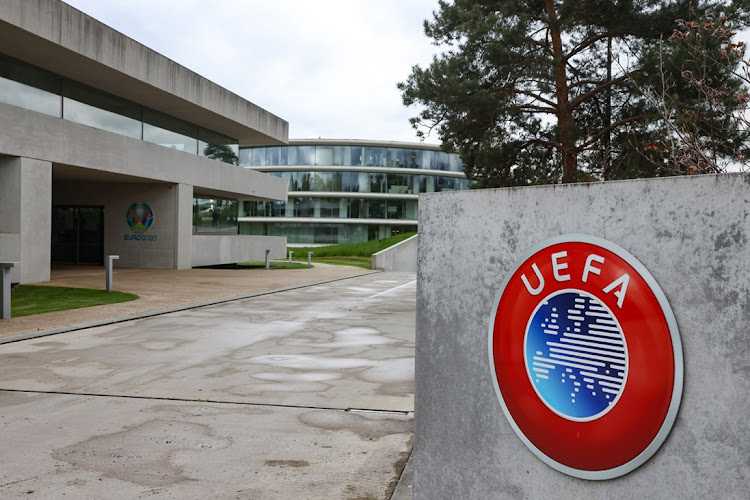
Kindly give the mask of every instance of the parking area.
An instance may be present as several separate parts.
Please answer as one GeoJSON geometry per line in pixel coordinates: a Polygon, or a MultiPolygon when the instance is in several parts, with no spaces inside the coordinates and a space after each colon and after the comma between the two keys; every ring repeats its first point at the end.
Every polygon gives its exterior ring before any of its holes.
{"type": "Polygon", "coordinates": [[[0,452],[0,496],[8,498],[139,498],[153,495],[178,498],[389,498],[411,450],[414,370],[415,274],[373,273],[331,282],[161,315],[0,345],[0,423],[4,440],[0,452]]]}

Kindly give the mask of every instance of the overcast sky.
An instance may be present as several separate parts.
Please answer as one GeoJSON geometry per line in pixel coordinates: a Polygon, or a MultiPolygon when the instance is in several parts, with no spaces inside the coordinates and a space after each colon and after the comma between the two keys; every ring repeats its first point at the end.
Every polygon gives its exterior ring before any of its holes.
{"type": "MultiPolygon", "coordinates": [[[[416,142],[417,138],[408,120],[418,111],[403,106],[396,83],[405,80],[414,64],[427,65],[437,49],[424,34],[422,24],[438,7],[436,0],[66,0],[69,4],[154,50],[288,121],[290,125],[290,138],[339,138],[389,140],[416,142]]],[[[440,143],[434,135],[424,142],[440,143]]]]}

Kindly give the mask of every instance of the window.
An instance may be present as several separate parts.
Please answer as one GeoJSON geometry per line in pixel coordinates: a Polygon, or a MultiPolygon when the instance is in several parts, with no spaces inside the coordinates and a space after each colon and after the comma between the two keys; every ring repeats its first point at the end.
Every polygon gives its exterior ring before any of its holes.
{"type": "Polygon", "coordinates": [[[237,200],[219,198],[199,197],[193,198],[193,234],[237,234],[238,230],[238,223],[237,219],[238,211],[238,205],[237,200]]]}

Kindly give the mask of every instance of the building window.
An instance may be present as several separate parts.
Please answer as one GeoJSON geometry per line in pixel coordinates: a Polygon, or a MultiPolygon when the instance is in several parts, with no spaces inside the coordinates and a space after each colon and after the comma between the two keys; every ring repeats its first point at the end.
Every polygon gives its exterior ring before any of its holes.
{"type": "Polygon", "coordinates": [[[238,164],[239,146],[237,140],[170,116],[119,97],[79,83],[0,54],[0,102],[49,115],[181,151],[199,155],[236,165],[238,164]]]}
{"type": "Polygon", "coordinates": [[[238,234],[238,204],[237,200],[228,199],[213,197],[194,197],[193,202],[193,234],[238,234]]]}

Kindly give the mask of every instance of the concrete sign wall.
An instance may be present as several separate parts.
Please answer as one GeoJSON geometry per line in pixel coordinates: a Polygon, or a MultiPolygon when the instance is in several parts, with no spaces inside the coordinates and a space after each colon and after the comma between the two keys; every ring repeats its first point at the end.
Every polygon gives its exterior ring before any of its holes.
{"type": "MultiPolygon", "coordinates": [[[[125,183],[103,184],[86,183],[68,184],[55,184],[53,195],[53,203],[57,205],[104,206],[104,254],[114,254],[120,256],[116,267],[140,267],[170,269],[177,268],[176,257],[178,253],[175,247],[180,229],[184,234],[191,235],[192,226],[178,228],[177,205],[179,185],[142,183],[125,183]],[[147,229],[137,224],[131,227],[128,217],[129,211],[134,204],[149,209],[153,215],[147,229]]],[[[184,240],[188,245],[191,240],[184,240]]]]}
{"type": "MultiPolygon", "coordinates": [[[[417,330],[414,463],[415,467],[415,498],[728,498],[745,498],[750,490],[750,397],[750,176],[742,174],[721,175],[510,189],[428,194],[420,199],[420,231],[417,330]],[[519,437],[504,413],[494,385],[488,350],[488,333],[497,295],[521,257],[527,256],[544,241],[568,234],[582,234],[613,243],[637,259],[660,287],[673,312],[681,336],[684,374],[682,397],[674,425],[657,451],[642,464],[614,479],[583,479],[566,474],[542,461],[519,437]]],[[[621,282],[610,290],[613,300],[609,307],[616,312],[621,282]]],[[[562,278],[571,270],[559,267],[555,270],[562,278]]],[[[533,274],[529,274],[532,289],[538,285],[533,274]]],[[[596,259],[588,264],[603,268],[596,259]]]]}

